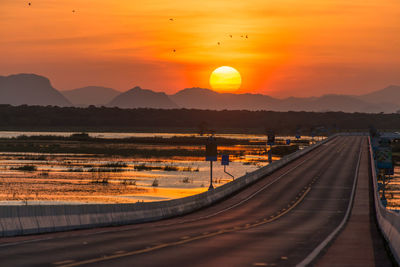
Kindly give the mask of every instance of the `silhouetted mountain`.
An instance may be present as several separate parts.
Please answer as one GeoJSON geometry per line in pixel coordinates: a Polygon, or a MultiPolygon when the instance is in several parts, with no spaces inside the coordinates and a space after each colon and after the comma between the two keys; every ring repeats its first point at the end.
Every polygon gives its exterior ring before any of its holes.
{"type": "Polygon", "coordinates": [[[358,96],[358,98],[364,101],[370,102],[373,103],[388,104],[400,106],[400,86],[391,85],[381,90],[375,91],[374,92],[358,96]]]}
{"type": "Polygon", "coordinates": [[[45,77],[33,74],[15,74],[17,75],[4,76],[0,76],[0,104],[23,105],[23,104],[32,105],[38,105],[73,106],[61,93],[52,87],[49,80],[45,77]]]}
{"type": "Polygon", "coordinates": [[[122,108],[158,108],[165,109],[180,108],[164,93],[160,92],[156,92],[138,87],[136,87],[126,92],[122,93],[113,99],[107,106],[114,106],[122,108]]]}
{"type": "Polygon", "coordinates": [[[302,98],[291,98],[283,99],[281,103],[280,102],[280,107],[276,107],[275,110],[286,111],[288,110],[293,111],[332,111],[355,112],[362,112],[373,113],[386,112],[390,113],[396,111],[396,106],[383,106],[378,103],[369,103],[361,100],[355,97],[346,95],[333,95],[325,95],[320,97],[302,98]]]}
{"type": "Polygon", "coordinates": [[[170,97],[178,106],[186,108],[191,108],[217,110],[262,110],[285,111],[332,111],[355,112],[367,112],[371,113],[384,112],[396,112],[397,105],[383,105],[373,102],[369,103],[354,96],[346,95],[326,95],[319,97],[300,98],[292,97],[284,99],[277,99],[266,95],[256,94],[242,94],[218,93],[208,89],[196,88],[189,88],[178,92],[170,97]]]}
{"type": "Polygon", "coordinates": [[[81,106],[98,105],[98,106],[105,105],[115,98],[120,92],[111,88],[104,87],[98,86],[89,86],[85,87],[61,92],[73,105],[81,106]]]}
{"type": "Polygon", "coordinates": [[[188,88],[178,92],[170,97],[177,105],[183,108],[209,109],[212,110],[225,110],[223,109],[232,110],[269,110],[279,102],[279,100],[266,95],[256,94],[244,94],[218,93],[208,89],[200,88],[188,88]]]}
{"type": "MultiPolygon", "coordinates": [[[[400,109],[400,86],[390,86],[381,90],[359,96],[351,95],[326,95],[319,97],[312,97],[304,98],[290,97],[283,100],[260,94],[243,94],[221,93],[202,88],[187,88],[169,96],[161,92],[157,92],[137,87],[118,95],[119,92],[110,88],[91,86],[63,92],[75,105],[99,105],[116,106],[122,108],[155,108],[168,109],[177,108],[221,110],[245,110],[298,111],[313,111],[317,112],[326,111],[360,112],[373,113],[383,112],[392,114],[400,109]]],[[[50,105],[67,106],[72,105],[66,98],[53,88],[47,78],[32,74],[20,74],[4,77],[0,76],[0,104],[6,104],[19,105],[23,104],[34,105],[50,105]]]]}

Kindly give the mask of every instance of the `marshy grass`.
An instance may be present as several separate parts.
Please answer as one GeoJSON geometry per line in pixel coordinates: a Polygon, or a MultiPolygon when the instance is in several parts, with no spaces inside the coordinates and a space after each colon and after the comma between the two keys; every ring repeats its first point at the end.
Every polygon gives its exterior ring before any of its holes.
{"type": "Polygon", "coordinates": [[[22,166],[16,167],[11,167],[10,170],[25,171],[27,171],[32,172],[37,171],[37,167],[33,165],[26,165],[22,166]]]}
{"type": "Polygon", "coordinates": [[[147,165],[144,163],[142,164],[134,165],[134,170],[139,171],[150,171],[154,170],[167,171],[173,171],[192,172],[199,172],[199,167],[194,168],[187,166],[189,167],[179,167],[171,165],[159,166],[155,166],[147,165]]]}
{"type": "Polygon", "coordinates": [[[154,179],[152,183],[153,188],[154,187],[158,187],[159,185],[159,181],[156,179],[154,179]]]}
{"type": "Polygon", "coordinates": [[[120,182],[120,183],[125,186],[131,185],[136,186],[136,180],[133,180],[125,179],[120,182]]]}
{"type": "Polygon", "coordinates": [[[124,162],[110,162],[112,163],[108,163],[100,165],[100,167],[113,168],[124,168],[129,166],[124,162]]]}
{"type": "Polygon", "coordinates": [[[68,168],[68,170],[66,171],[71,172],[84,172],[84,169],[82,168],[68,168]]]}
{"type": "Polygon", "coordinates": [[[163,169],[165,171],[177,171],[180,169],[178,167],[170,165],[166,165],[168,166],[164,166],[163,169]]]}
{"type": "Polygon", "coordinates": [[[192,182],[190,178],[189,177],[185,177],[182,179],[182,183],[191,183],[192,182]]]}
{"type": "Polygon", "coordinates": [[[199,167],[195,168],[189,167],[183,167],[181,170],[184,172],[199,172],[199,167]]]}
{"type": "Polygon", "coordinates": [[[109,183],[109,179],[107,178],[97,178],[99,179],[95,179],[90,182],[93,184],[97,184],[108,185],[109,183]]]}
{"type": "Polygon", "coordinates": [[[29,156],[19,157],[16,159],[21,160],[25,160],[40,161],[46,161],[47,159],[46,157],[42,155],[37,155],[39,156],[29,156]]]}
{"type": "Polygon", "coordinates": [[[91,168],[86,171],[91,172],[122,172],[126,170],[119,168],[112,168],[100,167],[98,168],[91,168]]]}
{"type": "Polygon", "coordinates": [[[142,171],[155,170],[162,170],[162,167],[156,166],[150,166],[143,163],[144,164],[134,165],[134,169],[138,171],[142,171]]]}

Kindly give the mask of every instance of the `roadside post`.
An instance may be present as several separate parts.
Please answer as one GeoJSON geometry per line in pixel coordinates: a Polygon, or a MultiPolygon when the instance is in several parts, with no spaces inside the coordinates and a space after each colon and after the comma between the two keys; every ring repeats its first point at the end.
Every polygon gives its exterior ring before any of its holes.
{"type": "Polygon", "coordinates": [[[210,161],[210,185],[208,190],[212,190],[214,188],[213,185],[213,176],[212,178],[213,172],[213,161],[217,161],[217,145],[215,137],[211,136],[208,137],[206,144],[206,161],[210,161]]]}
{"type": "Polygon", "coordinates": [[[387,203],[387,200],[385,194],[386,185],[390,182],[391,177],[389,176],[394,174],[394,169],[393,164],[391,143],[389,139],[381,138],[378,142],[379,146],[376,149],[375,158],[377,162],[377,167],[379,171],[381,177],[383,181],[382,184],[382,195],[381,200],[383,205],[386,207],[387,203]]]}
{"type": "Polygon", "coordinates": [[[268,162],[271,163],[272,163],[272,146],[274,145],[275,141],[275,135],[273,131],[270,131],[268,134],[267,142],[267,146],[269,146],[268,155],[268,162]]]}
{"type": "Polygon", "coordinates": [[[234,180],[234,176],[227,172],[226,170],[226,166],[230,165],[229,164],[229,155],[222,155],[221,161],[221,165],[225,166],[224,167],[224,173],[225,173],[232,177],[233,181],[234,180]]]}
{"type": "Polygon", "coordinates": [[[300,133],[298,130],[296,133],[296,136],[295,136],[298,141],[301,137],[300,133]]]}

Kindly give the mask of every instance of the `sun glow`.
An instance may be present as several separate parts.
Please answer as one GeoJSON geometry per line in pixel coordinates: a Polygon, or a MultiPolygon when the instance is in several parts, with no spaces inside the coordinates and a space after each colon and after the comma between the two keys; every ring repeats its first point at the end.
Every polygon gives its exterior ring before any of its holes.
{"type": "Polygon", "coordinates": [[[227,92],[234,91],[240,88],[242,82],[240,73],[235,69],[231,67],[227,66],[223,66],[214,70],[211,75],[209,81],[212,88],[216,91],[223,92],[227,92]]]}

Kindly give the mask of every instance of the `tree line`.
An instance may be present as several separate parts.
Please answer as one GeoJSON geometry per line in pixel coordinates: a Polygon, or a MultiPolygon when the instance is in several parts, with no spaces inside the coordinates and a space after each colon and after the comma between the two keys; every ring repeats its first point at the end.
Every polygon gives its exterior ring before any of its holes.
{"type": "Polygon", "coordinates": [[[180,109],[150,109],[146,108],[132,109],[127,109],[90,106],[86,108],[46,106],[23,106],[0,105],[0,130],[35,130],[58,131],[62,130],[69,131],[136,131],[140,130],[165,131],[171,130],[186,132],[196,132],[206,134],[212,132],[265,133],[269,131],[273,131],[278,134],[309,134],[313,132],[318,133],[330,133],[338,131],[367,131],[370,126],[383,130],[398,130],[400,126],[400,114],[381,114],[332,112],[290,112],[231,110],[216,111],[212,110],[180,109]]]}

